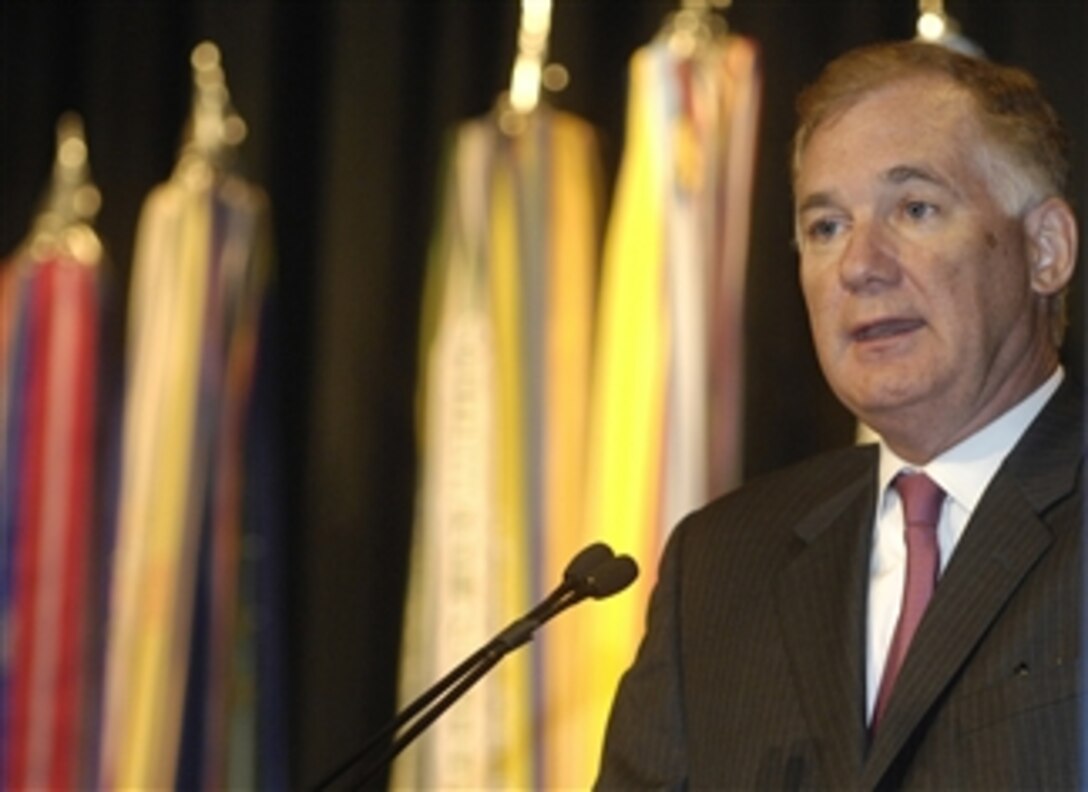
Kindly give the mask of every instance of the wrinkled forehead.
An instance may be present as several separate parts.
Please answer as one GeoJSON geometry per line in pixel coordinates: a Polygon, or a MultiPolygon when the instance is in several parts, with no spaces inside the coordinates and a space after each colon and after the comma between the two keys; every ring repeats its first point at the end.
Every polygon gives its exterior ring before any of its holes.
{"type": "Polygon", "coordinates": [[[977,164],[976,152],[988,145],[973,97],[950,80],[926,75],[893,82],[852,97],[827,113],[813,128],[798,157],[793,174],[795,192],[812,187],[812,180],[823,182],[853,175],[866,168],[884,170],[903,164],[933,162],[970,169],[969,164],[977,164]]]}
{"type": "Polygon", "coordinates": [[[922,132],[944,135],[950,144],[959,137],[980,142],[984,132],[975,98],[969,92],[946,75],[930,72],[917,72],[903,75],[855,90],[829,102],[799,130],[794,142],[791,173],[795,189],[802,166],[814,140],[840,134],[846,125],[853,129],[861,123],[866,134],[861,136],[861,141],[871,140],[875,143],[890,136],[898,136],[909,142],[922,132]]]}

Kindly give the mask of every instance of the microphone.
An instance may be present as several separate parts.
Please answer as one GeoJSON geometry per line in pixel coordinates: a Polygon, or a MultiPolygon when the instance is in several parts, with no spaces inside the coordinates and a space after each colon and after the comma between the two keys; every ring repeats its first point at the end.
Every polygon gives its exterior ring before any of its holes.
{"type": "Polygon", "coordinates": [[[603,599],[621,591],[634,581],[638,573],[637,563],[628,555],[617,556],[608,545],[599,542],[587,546],[572,558],[565,569],[562,583],[524,616],[514,621],[413,701],[376,734],[356,753],[316,786],[315,790],[324,790],[373,753],[382,742],[418,717],[382,754],[367,767],[355,788],[361,788],[384,768],[509,652],[529,641],[537,629],[563,611],[587,598],[603,599]]]}
{"type": "Polygon", "coordinates": [[[598,566],[585,578],[585,589],[588,595],[596,599],[603,599],[611,596],[626,588],[636,579],[639,571],[637,564],[631,556],[622,555],[598,566]]]}

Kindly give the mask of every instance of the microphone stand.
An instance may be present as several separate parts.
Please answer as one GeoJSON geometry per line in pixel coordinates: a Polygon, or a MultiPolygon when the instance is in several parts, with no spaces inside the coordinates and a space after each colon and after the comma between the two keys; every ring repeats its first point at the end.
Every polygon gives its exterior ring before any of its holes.
{"type": "MultiPolygon", "coordinates": [[[[507,653],[530,640],[534,631],[545,621],[581,599],[584,595],[573,597],[540,622],[527,616],[514,622],[488,644],[461,664],[436,685],[437,691],[429,690],[413,702],[397,719],[398,725],[406,724],[418,713],[418,718],[364,771],[359,782],[359,788],[363,787],[388,765],[424,731],[496,665],[507,653]],[[433,706],[423,711],[433,701],[433,706]]],[[[383,731],[383,737],[396,730],[397,726],[387,726],[383,731]]],[[[368,745],[375,745],[373,738],[368,745]]]]}
{"type": "Polygon", "coordinates": [[[325,790],[349,770],[372,754],[383,741],[406,725],[412,724],[368,765],[353,788],[361,789],[386,767],[425,730],[484,676],[509,652],[529,641],[536,629],[566,609],[588,597],[601,598],[610,596],[628,585],[637,576],[637,566],[629,556],[616,557],[610,548],[598,542],[584,549],[570,563],[564,575],[564,582],[526,615],[512,623],[419,696],[367,742],[362,749],[317,785],[315,790],[325,790]]]}

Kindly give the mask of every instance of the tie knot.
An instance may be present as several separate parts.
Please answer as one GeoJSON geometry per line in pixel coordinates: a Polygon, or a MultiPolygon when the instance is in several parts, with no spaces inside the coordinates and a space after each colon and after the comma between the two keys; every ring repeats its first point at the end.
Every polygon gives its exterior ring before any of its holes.
{"type": "Polygon", "coordinates": [[[908,526],[921,525],[934,528],[938,521],[941,507],[945,493],[936,483],[925,474],[920,473],[902,473],[896,477],[894,484],[902,501],[905,521],[908,526]]]}

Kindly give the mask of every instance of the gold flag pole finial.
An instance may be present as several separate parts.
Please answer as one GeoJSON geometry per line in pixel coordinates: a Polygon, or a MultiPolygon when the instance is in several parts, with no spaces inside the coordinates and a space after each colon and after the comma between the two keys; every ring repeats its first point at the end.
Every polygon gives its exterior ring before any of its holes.
{"type": "Polygon", "coordinates": [[[984,57],[982,49],[975,43],[961,34],[959,25],[955,19],[946,12],[943,0],[918,0],[919,15],[916,24],[917,40],[938,44],[971,56],[984,57]]]}
{"type": "Polygon", "coordinates": [[[179,167],[185,173],[194,173],[194,166],[201,166],[198,171],[225,166],[230,155],[246,137],[248,127],[232,106],[219,48],[213,41],[203,41],[193,49],[190,59],[193,81],[192,108],[179,167]]]}
{"type": "Polygon", "coordinates": [[[501,95],[499,102],[498,123],[503,132],[513,135],[524,130],[528,117],[540,105],[543,88],[553,92],[561,90],[569,83],[569,74],[561,64],[547,63],[553,4],[552,0],[521,0],[521,11],[517,42],[517,52],[511,76],[510,90],[501,95]]]}
{"type": "Polygon", "coordinates": [[[918,37],[923,40],[933,42],[938,42],[950,32],[954,32],[954,21],[950,19],[945,11],[943,0],[919,0],[919,15],[916,25],[918,37]]]}
{"type": "Polygon", "coordinates": [[[728,33],[728,26],[723,15],[717,11],[723,12],[732,5],[732,0],[682,0],[680,9],[668,17],[661,33],[665,37],[673,51],[682,57],[689,57],[713,42],[723,41],[728,33]]]}
{"type": "Polygon", "coordinates": [[[552,12],[552,0],[521,0],[521,16],[518,34],[518,49],[511,78],[509,101],[512,110],[521,113],[528,113],[535,109],[539,103],[544,65],[547,58],[552,12]]]}
{"type": "Polygon", "coordinates": [[[47,249],[61,249],[64,253],[81,262],[94,263],[100,259],[101,245],[92,227],[101,205],[101,195],[90,176],[89,152],[82,117],[74,112],[66,112],[59,117],[56,130],[56,150],[51,180],[41,207],[32,226],[29,243],[41,258],[47,249]]]}

